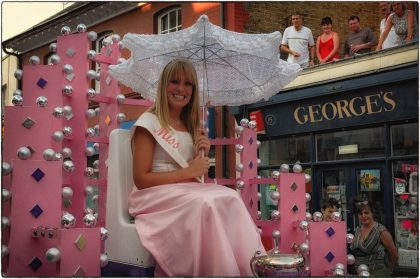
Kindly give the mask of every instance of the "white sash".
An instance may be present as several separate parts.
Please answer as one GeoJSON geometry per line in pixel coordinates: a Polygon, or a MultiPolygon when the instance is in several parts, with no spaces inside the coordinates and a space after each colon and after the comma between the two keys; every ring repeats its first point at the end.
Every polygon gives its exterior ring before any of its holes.
{"type": "MultiPolygon", "coordinates": [[[[136,126],[140,126],[148,130],[160,146],[183,168],[186,168],[190,165],[185,160],[183,156],[179,152],[179,148],[182,144],[178,138],[175,132],[169,129],[163,128],[160,124],[158,119],[154,114],[149,112],[144,112],[133,125],[132,134],[133,136],[136,126]]],[[[195,178],[200,181],[202,179],[195,178]]]]}

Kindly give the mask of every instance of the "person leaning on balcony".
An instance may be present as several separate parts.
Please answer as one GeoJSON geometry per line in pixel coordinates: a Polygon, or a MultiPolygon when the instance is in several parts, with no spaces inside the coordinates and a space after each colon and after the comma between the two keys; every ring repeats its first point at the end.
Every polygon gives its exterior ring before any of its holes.
{"type": "Polygon", "coordinates": [[[353,15],[348,18],[348,22],[351,32],[347,36],[344,45],[344,57],[348,57],[357,54],[362,54],[370,52],[372,48],[376,45],[377,41],[376,37],[371,29],[366,27],[361,27],[359,16],[353,15]]]}
{"type": "Polygon", "coordinates": [[[406,8],[406,4],[402,2],[392,2],[391,6],[394,12],[387,20],[385,29],[382,33],[377,46],[376,50],[382,50],[384,42],[387,38],[392,27],[394,27],[399,39],[399,45],[401,45],[417,41],[418,39],[418,27],[415,15],[413,11],[406,8]]]}
{"type": "Polygon", "coordinates": [[[287,27],[284,32],[282,41],[281,46],[281,51],[288,53],[288,57],[287,61],[290,63],[297,63],[303,68],[314,65],[315,47],[312,31],[308,28],[302,25],[303,20],[303,16],[298,12],[291,15],[292,22],[292,26],[287,27]]]}
{"type": "MultiPolygon", "coordinates": [[[[385,29],[386,29],[386,24],[387,20],[393,13],[391,9],[391,3],[386,1],[382,1],[378,3],[381,12],[384,16],[381,21],[380,24],[380,32],[381,36],[383,34],[385,29]]],[[[389,32],[387,37],[384,41],[382,47],[384,49],[395,47],[399,45],[399,38],[397,34],[395,33],[395,29],[392,25],[392,27],[389,32]]]]}
{"type": "Polygon", "coordinates": [[[332,25],[333,23],[331,17],[324,17],[321,22],[322,29],[323,33],[317,38],[316,47],[316,54],[320,65],[335,60],[339,59],[339,55],[338,51],[339,45],[339,38],[338,33],[332,30],[332,25]]]}

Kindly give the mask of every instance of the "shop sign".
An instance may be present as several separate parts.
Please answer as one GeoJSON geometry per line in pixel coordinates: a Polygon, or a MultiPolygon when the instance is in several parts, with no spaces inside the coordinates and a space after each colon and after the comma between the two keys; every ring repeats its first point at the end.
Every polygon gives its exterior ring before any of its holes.
{"type": "Polygon", "coordinates": [[[314,98],[301,101],[297,103],[286,103],[262,109],[266,132],[269,136],[299,133],[354,126],[414,118],[418,117],[418,96],[417,87],[405,85],[398,85],[394,84],[370,89],[366,88],[359,91],[346,92],[321,98],[314,98]]]}

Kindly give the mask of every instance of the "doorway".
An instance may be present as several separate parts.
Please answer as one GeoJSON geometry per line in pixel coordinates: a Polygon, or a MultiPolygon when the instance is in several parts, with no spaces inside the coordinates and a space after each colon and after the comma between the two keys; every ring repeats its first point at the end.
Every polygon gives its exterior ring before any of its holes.
{"type": "Polygon", "coordinates": [[[314,202],[316,208],[320,208],[322,199],[331,197],[336,199],[340,205],[340,212],[347,225],[347,233],[353,233],[358,224],[358,217],[354,212],[354,208],[353,203],[356,198],[367,199],[373,202],[375,219],[383,225],[385,220],[384,205],[384,179],[385,163],[358,163],[356,164],[350,164],[330,166],[322,166],[316,167],[315,172],[317,184],[312,191],[316,191],[316,196],[318,200],[314,202]]]}

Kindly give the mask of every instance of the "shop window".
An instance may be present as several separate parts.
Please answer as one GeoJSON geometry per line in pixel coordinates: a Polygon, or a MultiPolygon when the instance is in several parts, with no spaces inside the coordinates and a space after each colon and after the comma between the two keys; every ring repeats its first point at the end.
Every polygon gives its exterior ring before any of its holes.
{"type": "Polygon", "coordinates": [[[317,158],[318,161],[327,161],[351,159],[369,158],[385,156],[384,139],[384,130],[381,126],[376,128],[361,129],[359,130],[343,131],[318,135],[316,136],[317,158]]]}
{"type": "Polygon", "coordinates": [[[178,8],[173,8],[162,13],[157,17],[158,33],[159,34],[164,34],[181,30],[182,28],[182,11],[180,7],[176,7],[178,8]]]}
{"type": "Polygon", "coordinates": [[[418,134],[419,132],[418,127],[418,123],[408,123],[404,124],[391,126],[392,153],[393,156],[408,155],[418,155],[418,134]]]}
{"type": "Polygon", "coordinates": [[[259,157],[262,161],[262,165],[269,166],[278,165],[278,166],[284,163],[290,164],[294,164],[296,161],[300,161],[301,163],[310,162],[310,136],[295,136],[293,137],[284,138],[276,139],[272,140],[262,141],[261,146],[259,149],[259,157]]]}

